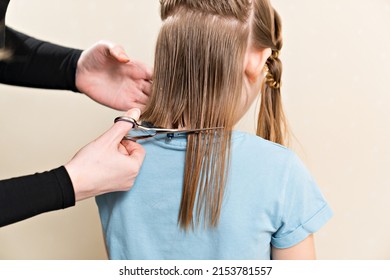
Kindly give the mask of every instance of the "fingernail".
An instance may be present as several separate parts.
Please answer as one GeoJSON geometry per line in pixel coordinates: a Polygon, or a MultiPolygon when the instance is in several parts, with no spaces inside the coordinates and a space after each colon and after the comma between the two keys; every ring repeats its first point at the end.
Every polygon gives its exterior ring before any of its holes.
{"type": "Polygon", "coordinates": [[[131,117],[137,120],[138,120],[141,114],[141,110],[138,108],[133,108],[135,109],[131,109],[130,112],[131,117]]]}
{"type": "Polygon", "coordinates": [[[122,53],[118,56],[123,60],[125,60],[129,61],[130,59],[126,54],[122,53]]]}

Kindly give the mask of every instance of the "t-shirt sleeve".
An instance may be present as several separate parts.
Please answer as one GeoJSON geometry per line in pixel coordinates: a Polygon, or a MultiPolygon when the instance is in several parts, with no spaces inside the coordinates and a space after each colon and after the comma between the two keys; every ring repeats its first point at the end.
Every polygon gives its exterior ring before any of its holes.
{"type": "Polygon", "coordinates": [[[296,155],[292,154],[290,159],[290,163],[288,179],[282,197],[282,213],[280,222],[280,226],[277,231],[273,234],[271,242],[274,247],[279,248],[288,248],[293,246],[302,241],[311,234],[319,230],[331,217],[333,213],[327,202],[325,200],[319,188],[307,169],[296,155]]]}

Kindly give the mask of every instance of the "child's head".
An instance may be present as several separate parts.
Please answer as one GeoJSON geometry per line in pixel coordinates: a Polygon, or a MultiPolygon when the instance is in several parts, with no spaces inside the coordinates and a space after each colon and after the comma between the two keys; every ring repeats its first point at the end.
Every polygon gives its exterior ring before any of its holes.
{"type": "Polygon", "coordinates": [[[225,127],[217,132],[195,135],[188,135],[185,176],[181,208],[179,215],[180,225],[185,228],[193,224],[193,210],[196,203],[197,222],[202,213],[207,224],[214,226],[218,221],[229,160],[230,139],[232,127],[243,115],[258,94],[262,91],[262,98],[258,126],[258,136],[283,144],[284,117],[281,106],[280,93],[281,65],[278,54],[282,46],[280,17],[267,0],[160,0],[163,24],[157,41],[155,58],[153,88],[150,102],[142,118],[156,126],[164,127],[192,129],[214,127],[225,127]]]}
{"type": "Polygon", "coordinates": [[[280,93],[281,65],[278,54],[282,46],[280,17],[267,0],[161,0],[161,16],[163,23],[156,47],[154,86],[150,105],[144,117],[156,125],[188,128],[223,127],[230,129],[245,112],[260,90],[268,67],[269,71],[263,90],[262,115],[259,125],[258,134],[267,139],[283,144],[283,136],[278,127],[283,127],[284,118],[280,106],[280,93]]]}

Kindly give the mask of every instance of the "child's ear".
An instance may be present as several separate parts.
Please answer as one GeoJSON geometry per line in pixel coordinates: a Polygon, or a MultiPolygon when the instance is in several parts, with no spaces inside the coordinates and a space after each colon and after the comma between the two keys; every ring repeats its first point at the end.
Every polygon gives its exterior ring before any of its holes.
{"type": "Polygon", "coordinates": [[[271,48],[257,49],[251,47],[247,50],[245,58],[245,74],[251,83],[255,83],[262,74],[265,63],[272,53],[272,52],[271,48]]]}

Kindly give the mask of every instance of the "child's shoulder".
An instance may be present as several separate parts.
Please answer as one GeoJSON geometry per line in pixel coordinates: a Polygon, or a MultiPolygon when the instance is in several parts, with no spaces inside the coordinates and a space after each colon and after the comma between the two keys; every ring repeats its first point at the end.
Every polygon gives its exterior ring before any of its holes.
{"type": "Polygon", "coordinates": [[[244,132],[238,131],[234,131],[232,137],[232,151],[236,156],[240,155],[239,157],[243,159],[249,159],[260,160],[267,163],[269,165],[284,165],[289,163],[292,161],[299,160],[294,152],[288,148],[284,146],[267,140],[255,135],[244,132]]]}
{"type": "Polygon", "coordinates": [[[246,146],[249,148],[260,149],[263,151],[279,152],[280,153],[289,154],[293,152],[288,148],[284,146],[279,144],[249,133],[235,130],[233,133],[232,138],[233,144],[236,144],[240,146],[246,146]]]}
{"type": "Polygon", "coordinates": [[[300,174],[303,176],[311,176],[308,171],[303,162],[295,152],[284,146],[267,140],[249,133],[238,131],[234,131],[233,135],[232,148],[233,146],[232,153],[233,157],[240,162],[245,162],[257,166],[262,166],[268,170],[272,170],[275,172],[286,170],[291,170],[296,174],[300,174]]]}

